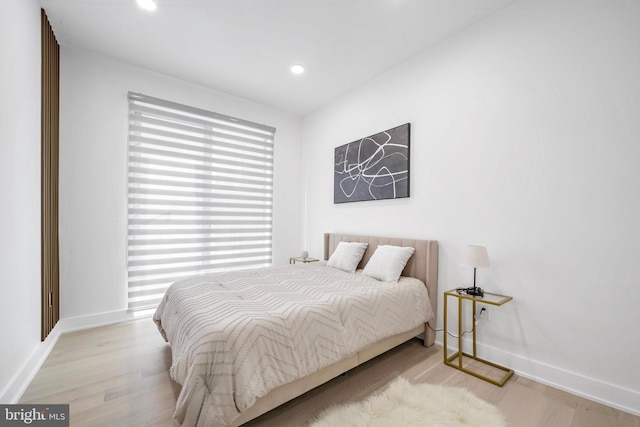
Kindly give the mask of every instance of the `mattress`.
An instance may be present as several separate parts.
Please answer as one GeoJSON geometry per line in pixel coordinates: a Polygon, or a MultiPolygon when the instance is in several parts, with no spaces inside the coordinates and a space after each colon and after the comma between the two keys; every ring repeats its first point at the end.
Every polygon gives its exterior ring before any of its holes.
{"type": "Polygon", "coordinates": [[[174,420],[184,426],[227,426],[258,399],[274,389],[344,359],[382,339],[415,328],[433,318],[433,313],[425,285],[418,279],[402,277],[398,282],[383,282],[364,276],[361,272],[349,273],[329,267],[322,263],[276,266],[267,268],[193,277],[173,284],[167,291],[153,318],[165,340],[170,343],[172,353],[171,378],[183,386],[177,401],[174,420]]]}

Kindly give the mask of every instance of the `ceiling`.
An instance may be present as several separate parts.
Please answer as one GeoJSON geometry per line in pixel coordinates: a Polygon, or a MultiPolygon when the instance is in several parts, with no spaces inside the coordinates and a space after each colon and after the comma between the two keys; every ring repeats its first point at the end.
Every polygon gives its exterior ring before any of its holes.
{"type": "Polygon", "coordinates": [[[82,48],[203,86],[284,110],[298,116],[306,115],[424,50],[509,4],[515,0],[156,0],[158,6],[156,12],[147,12],[140,9],[134,0],[41,0],[60,44],[82,48]],[[299,63],[307,69],[303,75],[292,75],[289,67],[299,63]]]}

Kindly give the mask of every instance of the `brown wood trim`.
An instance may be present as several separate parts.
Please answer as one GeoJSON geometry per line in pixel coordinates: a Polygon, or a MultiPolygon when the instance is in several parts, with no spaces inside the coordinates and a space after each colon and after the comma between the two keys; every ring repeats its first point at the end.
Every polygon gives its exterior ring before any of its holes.
{"type": "Polygon", "coordinates": [[[58,180],[59,144],[59,46],[44,10],[41,10],[41,44],[42,60],[41,83],[41,173],[41,274],[42,278],[41,309],[41,340],[45,339],[59,319],[59,254],[58,231],[58,180]]]}

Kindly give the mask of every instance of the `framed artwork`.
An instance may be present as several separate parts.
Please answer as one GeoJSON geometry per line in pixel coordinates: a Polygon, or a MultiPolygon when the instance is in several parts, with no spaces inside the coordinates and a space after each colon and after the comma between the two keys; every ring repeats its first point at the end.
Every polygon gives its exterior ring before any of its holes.
{"type": "Polygon", "coordinates": [[[335,148],[334,157],[334,204],[361,201],[403,198],[409,197],[409,175],[410,122],[396,127],[361,139],[335,148]]]}

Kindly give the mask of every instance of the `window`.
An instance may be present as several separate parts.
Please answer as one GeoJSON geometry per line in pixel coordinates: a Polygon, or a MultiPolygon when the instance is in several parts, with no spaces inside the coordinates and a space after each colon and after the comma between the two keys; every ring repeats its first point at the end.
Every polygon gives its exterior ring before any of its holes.
{"type": "Polygon", "coordinates": [[[198,274],[269,266],[272,261],[273,144],[275,129],[262,125],[139,94],[129,93],[128,192],[128,307],[135,310],[154,308],[159,302],[168,286],[175,281],[198,274]]]}

